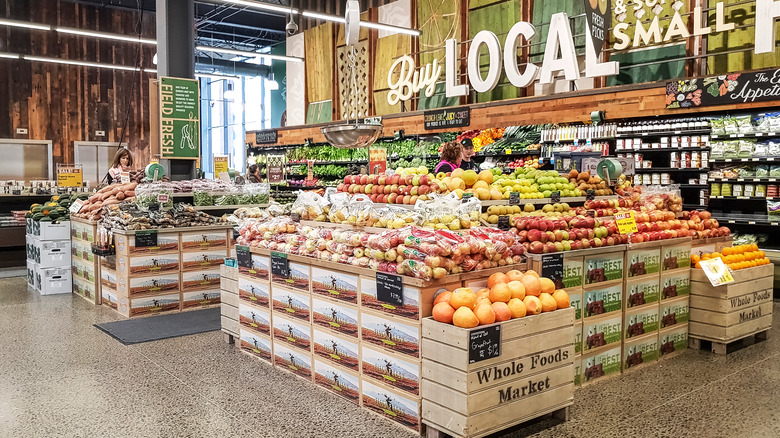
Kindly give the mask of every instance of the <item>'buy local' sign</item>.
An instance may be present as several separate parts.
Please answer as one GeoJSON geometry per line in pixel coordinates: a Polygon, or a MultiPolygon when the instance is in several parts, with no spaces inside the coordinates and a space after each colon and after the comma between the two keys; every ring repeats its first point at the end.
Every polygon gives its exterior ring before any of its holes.
{"type": "MultiPolygon", "coordinates": [[[[552,15],[541,66],[537,66],[526,59],[518,59],[517,51],[522,42],[532,42],[537,33],[533,24],[526,22],[517,22],[506,35],[503,50],[496,34],[488,30],[479,31],[470,43],[467,60],[468,83],[458,84],[457,40],[452,39],[445,40],[444,72],[447,97],[466,96],[471,88],[478,93],[488,92],[495,88],[503,71],[511,84],[519,88],[527,87],[537,80],[542,84],[550,84],[561,71],[567,81],[573,81],[581,77],[568,14],[560,12],[552,15]],[[488,51],[489,68],[485,78],[480,73],[479,55],[483,45],[488,51]],[[517,61],[524,65],[523,71],[517,61]]],[[[699,36],[735,30],[735,23],[726,21],[725,2],[716,3],[714,12],[715,26],[706,25],[710,20],[700,7],[694,8],[693,14],[680,14],[684,2],[680,0],[614,0],[614,12],[618,22],[611,32],[616,43],[612,49],[620,50],[681,41],[691,36],[699,36]],[[660,14],[668,2],[674,12],[670,19],[661,19],[660,14]],[[633,24],[624,22],[630,13],[635,19],[633,24]]],[[[414,94],[424,90],[426,97],[432,97],[443,70],[437,59],[417,70],[413,57],[404,55],[392,64],[386,80],[390,89],[387,98],[390,105],[411,99],[414,94]]],[[[780,0],[755,0],[755,54],[772,53],[775,45],[774,24],[776,18],[780,17],[780,0]]],[[[602,29],[588,27],[591,37],[586,38],[585,77],[613,76],[619,73],[619,61],[601,62],[594,40],[603,40],[602,29]]],[[[600,4],[609,0],[583,0],[593,3],[588,11],[592,14],[601,9],[611,9],[600,4]]],[[[742,8],[752,8],[747,3],[742,8]]],[[[592,18],[589,22],[600,23],[592,18]]]]}

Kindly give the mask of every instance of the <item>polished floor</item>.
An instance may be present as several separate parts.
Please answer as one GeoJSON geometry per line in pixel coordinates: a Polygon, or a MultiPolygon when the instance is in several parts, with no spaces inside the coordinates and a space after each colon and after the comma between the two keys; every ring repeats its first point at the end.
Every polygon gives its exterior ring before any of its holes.
{"type": "MultiPolygon", "coordinates": [[[[27,290],[23,277],[0,279],[0,437],[221,437],[411,437],[415,435],[367,411],[248,356],[223,342],[220,331],[124,347],[92,325],[118,318],[109,309],[95,308],[76,296],[41,296],[27,290]]],[[[499,435],[509,437],[780,437],[780,330],[774,328],[768,340],[725,356],[690,350],[681,355],[641,370],[576,390],[571,422],[561,423],[551,420],[499,435]]]]}

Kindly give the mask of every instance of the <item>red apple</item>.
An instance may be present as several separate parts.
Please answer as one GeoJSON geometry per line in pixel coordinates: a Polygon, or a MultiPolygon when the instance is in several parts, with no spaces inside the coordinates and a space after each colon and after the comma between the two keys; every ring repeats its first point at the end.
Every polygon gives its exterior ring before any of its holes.
{"type": "Polygon", "coordinates": [[[532,241],[529,246],[528,249],[529,252],[535,254],[539,254],[543,253],[545,246],[542,242],[536,241],[532,241]]]}

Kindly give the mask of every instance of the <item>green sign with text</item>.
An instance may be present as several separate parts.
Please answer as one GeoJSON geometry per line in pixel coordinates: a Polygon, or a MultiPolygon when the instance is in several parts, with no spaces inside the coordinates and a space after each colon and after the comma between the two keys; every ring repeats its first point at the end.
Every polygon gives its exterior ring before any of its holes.
{"type": "Polygon", "coordinates": [[[195,79],[190,79],[167,77],[161,77],[159,83],[160,132],[161,136],[160,150],[162,158],[187,159],[198,159],[200,154],[200,119],[199,82],[195,79]]]}

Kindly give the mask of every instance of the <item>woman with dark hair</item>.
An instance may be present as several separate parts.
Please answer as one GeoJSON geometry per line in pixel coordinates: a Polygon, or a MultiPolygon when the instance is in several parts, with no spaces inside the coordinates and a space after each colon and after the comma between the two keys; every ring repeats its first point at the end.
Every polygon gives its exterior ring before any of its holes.
{"type": "Polygon", "coordinates": [[[107,179],[109,184],[121,182],[121,173],[126,172],[131,170],[133,165],[133,157],[129,150],[124,148],[119,148],[115,154],[112,165],[108,172],[107,179]]]}
{"type": "Polygon", "coordinates": [[[451,172],[460,167],[462,156],[462,147],[460,143],[454,142],[449,142],[444,144],[441,151],[441,159],[435,169],[434,173],[444,172],[445,173],[451,172]]]}
{"type": "Polygon", "coordinates": [[[255,164],[253,164],[249,166],[247,173],[247,178],[248,182],[253,183],[260,183],[261,179],[259,173],[258,166],[255,164]]]}

